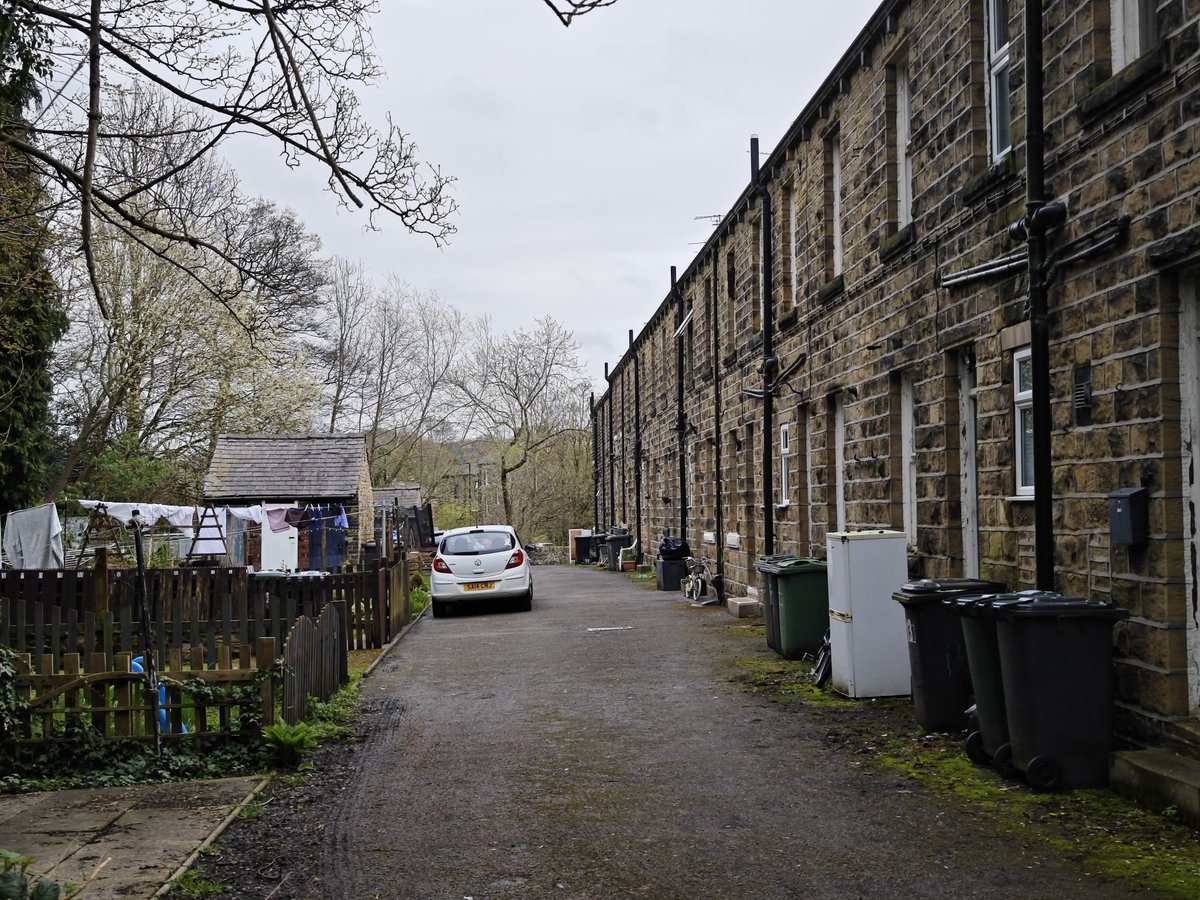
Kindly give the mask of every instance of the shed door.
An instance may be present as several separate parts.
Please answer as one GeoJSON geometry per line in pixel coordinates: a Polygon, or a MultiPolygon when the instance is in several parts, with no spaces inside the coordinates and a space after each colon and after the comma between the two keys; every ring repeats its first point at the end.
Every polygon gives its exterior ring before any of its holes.
{"type": "Polygon", "coordinates": [[[262,542],[261,553],[263,570],[282,570],[295,571],[298,567],[298,530],[290,525],[284,531],[276,532],[271,529],[266,512],[272,509],[284,509],[292,507],[296,504],[263,504],[262,542]]]}

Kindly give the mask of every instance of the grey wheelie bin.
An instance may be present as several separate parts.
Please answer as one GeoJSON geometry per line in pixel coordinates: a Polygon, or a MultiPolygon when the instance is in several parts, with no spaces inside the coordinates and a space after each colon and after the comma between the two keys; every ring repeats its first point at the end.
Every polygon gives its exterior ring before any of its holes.
{"type": "Polygon", "coordinates": [[[755,567],[759,574],[759,597],[764,619],[768,647],[776,652],[780,651],[780,639],[778,605],[778,584],[776,563],[782,560],[796,558],[788,555],[759,556],[755,567]]]}
{"type": "Polygon", "coordinates": [[[786,659],[796,660],[816,651],[829,626],[827,564],[823,559],[790,557],[778,560],[770,565],[774,570],[777,598],[776,613],[779,636],[778,652],[786,659]]]}
{"type": "Polygon", "coordinates": [[[967,727],[967,710],[970,704],[971,680],[962,626],[959,619],[944,602],[971,594],[997,593],[1006,589],[1002,583],[963,578],[925,579],[905,583],[892,597],[904,606],[914,709],[917,722],[929,732],[961,732],[967,727]]]}
{"type": "Polygon", "coordinates": [[[1107,785],[1112,731],[1112,631],[1116,622],[1129,616],[1127,611],[1109,602],[1042,593],[1016,601],[994,604],[999,652],[1013,765],[1024,772],[1030,786],[1041,791],[1107,785]]]}
{"type": "Polygon", "coordinates": [[[608,549],[607,566],[610,571],[621,571],[621,550],[633,546],[634,536],[627,533],[614,533],[606,538],[608,549]]]}

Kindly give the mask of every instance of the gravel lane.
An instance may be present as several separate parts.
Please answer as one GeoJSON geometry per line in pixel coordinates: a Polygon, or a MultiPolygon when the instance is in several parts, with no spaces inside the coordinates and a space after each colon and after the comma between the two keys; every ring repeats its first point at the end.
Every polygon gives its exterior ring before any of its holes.
{"type": "Polygon", "coordinates": [[[874,898],[879,897],[1112,898],[1138,896],[1130,888],[1083,874],[1029,840],[1003,837],[976,821],[968,804],[931,794],[824,739],[824,725],[799,705],[771,703],[741,690],[722,675],[749,644],[742,624],[715,609],[692,609],[676,596],[648,591],[613,573],[545,566],[538,569],[533,613],[474,613],[420,621],[364,686],[360,742],[322,749],[316,773],[302,789],[280,790],[257,821],[236,824],[220,841],[221,856],[202,865],[234,897],[456,900],[506,898],[874,898]]]}

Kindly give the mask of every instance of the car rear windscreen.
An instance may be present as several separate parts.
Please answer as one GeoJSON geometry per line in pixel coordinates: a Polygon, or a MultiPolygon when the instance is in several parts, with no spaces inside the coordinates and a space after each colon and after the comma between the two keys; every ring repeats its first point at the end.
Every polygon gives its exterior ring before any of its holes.
{"type": "Polygon", "coordinates": [[[504,532],[474,532],[448,536],[443,539],[441,551],[442,555],[469,555],[500,552],[511,550],[515,548],[515,542],[511,534],[504,532]]]}

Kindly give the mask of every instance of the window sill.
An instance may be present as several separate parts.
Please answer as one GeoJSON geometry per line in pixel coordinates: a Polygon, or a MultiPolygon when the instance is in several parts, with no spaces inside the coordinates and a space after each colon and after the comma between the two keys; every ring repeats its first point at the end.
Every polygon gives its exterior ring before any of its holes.
{"type": "Polygon", "coordinates": [[[779,332],[785,333],[795,326],[799,321],[799,312],[796,307],[792,307],[789,311],[785,313],[778,319],[777,326],[779,332]]]}
{"type": "Polygon", "coordinates": [[[1079,110],[1084,121],[1094,120],[1119,104],[1168,69],[1167,56],[1167,44],[1163,42],[1120,70],[1081,100],[1079,110]]]}
{"type": "Polygon", "coordinates": [[[884,264],[899,256],[915,242],[915,224],[911,221],[905,226],[901,228],[882,242],[879,249],[880,263],[884,264]]]}
{"type": "Polygon", "coordinates": [[[961,189],[962,198],[965,205],[972,205],[996,188],[1015,181],[1017,173],[1015,158],[1016,154],[1010,150],[1002,159],[985,170],[971,177],[961,189]]]}
{"type": "Polygon", "coordinates": [[[844,292],[844,275],[838,275],[826,283],[817,293],[817,301],[822,304],[826,304],[844,292]]]}
{"type": "Polygon", "coordinates": [[[1023,494],[1021,495],[1013,495],[1006,498],[1008,502],[1012,503],[1035,502],[1035,496],[1031,494],[1023,494]]]}

